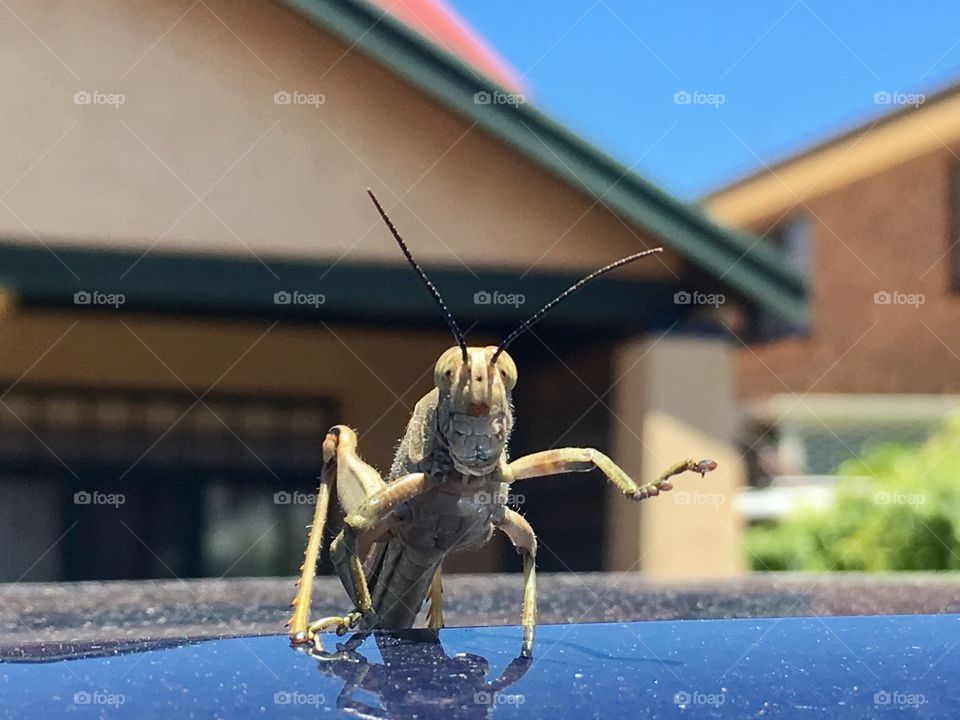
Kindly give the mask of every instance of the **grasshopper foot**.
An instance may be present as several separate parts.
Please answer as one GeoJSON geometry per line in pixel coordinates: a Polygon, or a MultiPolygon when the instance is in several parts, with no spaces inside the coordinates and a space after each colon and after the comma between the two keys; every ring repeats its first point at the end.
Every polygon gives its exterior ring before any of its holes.
{"type": "Polygon", "coordinates": [[[629,496],[637,501],[656,496],[673,488],[670,478],[688,471],[699,473],[702,477],[717,468],[717,463],[709,459],[704,459],[698,462],[691,459],[678,463],[670,468],[655,482],[640,486],[629,496]]]}
{"type": "Polygon", "coordinates": [[[703,478],[707,472],[710,472],[716,469],[718,465],[715,461],[708,459],[703,459],[690,468],[691,471],[700,473],[703,478]]]}
{"type": "Polygon", "coordinates": [[[313,638],[316,634],[324,631],[333,628],[338,636],[342,636],[357,627],[363,617],[359,611],[353,611],[343,616],[333,616],[322,618],[310,624],[307,631],[308,641],[313,638]]]}
{"type": "Polygon", "coordinates": [[[290,643],[295,646],[308,644],[308,643],[312,642],[312,635],[307,631],[302,631],[294,634],[290,635],[290,643]]]}

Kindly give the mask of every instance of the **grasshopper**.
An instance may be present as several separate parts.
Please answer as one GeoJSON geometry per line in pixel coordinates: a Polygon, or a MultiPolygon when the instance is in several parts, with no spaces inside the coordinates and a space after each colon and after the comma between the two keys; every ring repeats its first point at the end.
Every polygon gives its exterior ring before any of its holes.
{"type": "Polygon", "coordinates": [[[402,629],[412,627],[425,600],[429,597],[428,627],[442,628],[441,564],[448,553],[485,544],[497,529],[506,535],[522,557],[524,578],[521,620],[523,628],[522,656],[532,656],[536,618],[536,535],[524,517],[506,506],[507,490],[513,483],[536,477],[597,469],[629,499],[642,500],[672,489],[671,477],[690,471],[704,475],[717,467],[712,460],[684,460],[669,467],[655,482],[639,485],[607,456],[593,448],[562,448],[543,451],[508,461],[507,447],[514,421],[511,394],[517,380],[517,367],[505,349],[557,304],[594,279],[623,265],[663,250],[658,248],[630,255],[589,274],[539,310],[495,347],[468,347],[464,335],[434,285],[420,267],[373,192],[367,190],[377,210],[404,255],[443,313],[457,343],[441,355],[434,369],[434,388],[417,403],[386,480],[360,458],[356,432],[344,425],[333,426],[322,443],[323,463],[314,513],[288,628],[292,644],[321,644],[317,633],[334,628],[339,636],[353,629],[402,629]],[[333,487],[345,516],[342,530],[330,544],[330,556],[354,609],[344,615],[309,621],[309,603],[333,487]]]}

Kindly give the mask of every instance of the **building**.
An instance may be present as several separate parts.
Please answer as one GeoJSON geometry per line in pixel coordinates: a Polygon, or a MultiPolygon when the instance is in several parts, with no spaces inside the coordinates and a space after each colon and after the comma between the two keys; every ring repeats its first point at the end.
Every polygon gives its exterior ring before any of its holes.
{"type": "MultiPolygon", "coordinates": [[[[960,86],[954,85],[932,95],[877,93],[877,105],[902,105],[825,142],[758,171],[704,198],[703,205],[717,221],[758,235],[785,253],[810,286],[809,321],[803,329],[786,328],[779,321],[759,322],[754,337],[746,338],[737,358],[737,393],[749,410],[754,429],[745,442],[753,447],[753,481],[762,484],[778,477],[781,484],[827,482],[838,463],[876,441],[913,442],[923,439],[957,405],[960,388],[960,326],[955,322],[960,305],[960,247],[958,243],[958,148],[960,144],[960,86]]],[[[757,512],[778,512],[766,504],[757,512]]]]}
{"type": "MultiPolygon", "coordinates": [[[[511,349],[520,369],[514,455],[561,444],[599,446],[642,479],[692,453],[715,458],[723,469],[704,480],[684,478],[685,492],[730,495],[743,481],[735,440],[730,347],[716,332],[712,309],[692,302],[693,292],[725,296],[724,312],[773,315],[798,323],[805,315],[804,285],[778,252],[717,224],[605,156],[481,72],[497,75],[480,42],[434,24],[422,34],[362,0],[267,0],[36,5],[17,0],[0,17],[10,71],[0,77],[0,97],[18,111],[0,116],[5,163],[0,172],[0,270],[5,312],[0,323],[1,531],[0,572],[5,580],[292,574],[299,565],[324,432],[335,421],[358,428],[364,457],[386,469],[414,402],[429,389],[435,358],[453,342],[439,313],[386,232],[363,190],[373,186],[474,343],[496,340],[576,279],[608,261],[662,243],[667,252],[598,282],[558,309],[511,349]]],[[[613,496],[599,476],[532,480],[521,489],[524,511],[540,534],[543,569],[641,568],[653,574],[728,574],[738,569],[737,519],[729,506],[672,500],[633,505],[613,496]]],[[[452,564],[449,570],[513,568],[514,555],[502,541],[452,564]]]]}

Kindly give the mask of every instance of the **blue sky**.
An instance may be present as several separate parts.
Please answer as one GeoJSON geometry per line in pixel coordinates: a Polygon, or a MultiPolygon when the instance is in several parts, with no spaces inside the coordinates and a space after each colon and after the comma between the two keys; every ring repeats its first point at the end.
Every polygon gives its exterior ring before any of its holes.
{"type": "Polygon", "coordinates": [[[892,106],[874,103],[875,93],[927,93],[960,78],[960,5],[954,0],[746,0],[733,2],[615,0],[449,0],[521,75],[539,107],[640,173],[685,199],[692,199],[735,178],[851,126],[890,111],[892,106]],[[676,104],[674,94],[686,91],[694,102],[676,104]]]}

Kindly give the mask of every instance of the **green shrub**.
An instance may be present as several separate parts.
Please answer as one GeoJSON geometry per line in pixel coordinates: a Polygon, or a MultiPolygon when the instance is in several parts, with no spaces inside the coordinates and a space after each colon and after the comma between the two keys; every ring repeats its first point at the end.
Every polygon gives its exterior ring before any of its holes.
{"type": "Polygon", "coordinates": [[[870,449],[859,458],[843,463],[838,469],[835,502],[827,509],[799,508],[777,523],[757,526],[748,530],[746,540],[750,563],[755,570],[848,571],[947,570],[960,568],[960,416],[949,419],[935,434],[918,447],[886,445],[870,449]]]}

